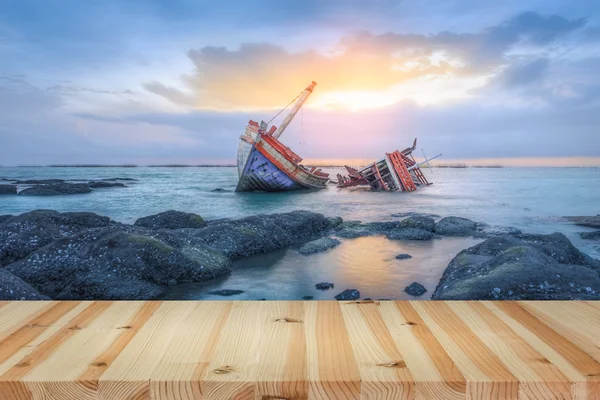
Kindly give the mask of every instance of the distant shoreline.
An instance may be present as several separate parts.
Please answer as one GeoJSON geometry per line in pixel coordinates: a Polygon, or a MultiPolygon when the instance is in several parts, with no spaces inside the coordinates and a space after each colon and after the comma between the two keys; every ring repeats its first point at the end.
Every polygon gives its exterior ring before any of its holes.
{"type": "MultiPolygon", "coordinates": [[[[86,165],[77,164],[73,165],[26,165],[6,166],[0,165],[0,168],[142,168],[146,167],[159,168],[213,168],[217,167],[222,168],[235,168],[237,165],[229,164],[200,164],[196,165],[176,164],[152,165],[136,165],[132,164],[110,165],[104,165],[94,164],[86,165]]],[[[517,166],[495,165],[476,165],[454,164],[447,164],[433,165],[432,163],[431,168],[448,169],[487,168],[491,169],[512,168],[564,168],[577,169],[581,168],[588,169],[600,169],[600,166],[517,166]]],[[[345,165],[313,165],[309,164],[305,166],[311,167],[314,166],[320,168],[343,168],[345,165]]]]}

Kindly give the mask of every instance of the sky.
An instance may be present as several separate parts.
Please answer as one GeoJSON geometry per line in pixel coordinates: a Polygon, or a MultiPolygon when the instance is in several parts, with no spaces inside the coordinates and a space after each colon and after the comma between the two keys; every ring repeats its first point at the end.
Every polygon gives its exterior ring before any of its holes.
{"type": "MultiPolygon", "coordinates": [[[[238,141],[249,119],[269,121],[312,81],[318,82],[314,92],[280,139],[307,160],[378,159],[386,152],[407,147],[415,137],[428,155],[444,154],[441,160],[512,165],[600,165],[600,2],[593,0],[509,0],[489,2],[474,0],[370,0],[237,1],[169,0],[3,0],[0,9],[0,165],[99,164],[198,164],[235,162],[238,141]]],[[[285,112],[272,123],[280,123],[285,112]]]]}

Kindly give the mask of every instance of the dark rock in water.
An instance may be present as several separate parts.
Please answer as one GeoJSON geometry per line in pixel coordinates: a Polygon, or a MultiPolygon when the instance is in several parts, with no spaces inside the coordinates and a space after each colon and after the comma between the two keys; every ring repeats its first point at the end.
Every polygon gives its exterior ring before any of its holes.
{"type": "Polygon", "coordinates": [[[296,242],[320,236],[330,228],[330,221],[322,215],[307,211],[300,210],[287,213],[278,214],[258,215],[235,220],[229,220],[213,222],[203,229],[194,231],[188,230],[185,234],[192,240],[200,241],[222,252],[232,259],[263,253],[286,247],[296,242]]]}
{"type": "Polygon", "coordinates": [[[329,282],[320,282],[322,283],[318,283],[315,285],[316,289],[321,290],[327,290],[333,288],[334,288],[334,284],[329,282]]]}
{"type": "Polygon", "coordinates": [[[110,218],[92,213],[61,213],[49,210],[37,210],[7,219],[0,225],[0,267],[4,266],[25,257],[34,251],[59,239],[72,236],[88,228],[107,227],[110,222],[110,218]]]}
{"type": "Polygon", "coordinates": [[[415,228],[424,230],[432,232],[434,231],[436,225],[434,219],[430,217],[422,216],[410,216],[400,222],[400,228],[415,228]]]}
{"type": "Polygon", "coordinates": [[[412,296],[420,296],[424,294],[427,290],[424,286],[417,282],[413,282],[413,283],[406,287],[405,287],[404,291],[408,294],[412,296]]]}
{"type": "Polygon", "coordinates": [[[213,192],[219,193],[223,192],[229,192],[231,191],[220,188],[217,188],[210,191],[213,192]]]}
{"type": "Polygon", "coordinates": [[[30,180],[16,181],[13,183],[18,184],[26,184],[30,185],[45,184],[55,184],[64,183],[65,181],[66,180],[58,179],[43,179],[41,180],[30,180]]]}
{"type": "Polygon", "coordinates": [[[220,290],[215,290],[208,293],[214,295],[227,296],[231,296],[240,294],[245,292],[242,290],[222,289],[218,289],[220,290]]]}
{"type": "Polygon", "coordinates": [[[336,247],[342,243],[339,240],[331,238],[326,237],[314,240],[305,244],[299,249],[299,253],[304,255],[308,255],[327,250],[336,247]]]}
{"type": "MultiPolygon", "coordinates": [[[[579,235],[582,239],[591,240],[600,240],[600,231],[594,231],[592,232],[580,232],[579,235]]],[[[0,222],[2,217],[0,215],[0,222]]]]}
{"type": "Polygon", "coordinates": [[[403,229],[395,230],[386,235],[386,238],[393,240],[431,240],[435,235],[431,232],[426,230],[415,228],[407,228],[403,229]]]}
{"type": "Polygon", "coordinates": [[[100,181],[138,181],[138,179],[122,177],[116,177],[114,178],[110,178],[100,179],[100,181]]]}
{"type": "Polygon", "coordinates": [[[8,195],[17,194],[17,187],[14,185],[0,184],[0,195],[8,195]]]}
{"type": "Polygon", "coordinates": [[[303,296],[303,300],[311,300],[315,297],[312,296],[303,296]]]}
{"type": "Polygon", "coordinates": [[[340,217],[331,217],[333,218],[329,218],[330,225],[332,228],[336,228],[343,224],[344,220],[340,217]]]}
{"type": "Polygon", "coordinates": [[[398,254],[395,258],[399,260],[403,260],[410,259],[413,257],[411,255],[404,253],[400,254],[398,254]]]}
{"type": "Polygon", "coordinates": [[[337,226],[336,236],[344,238],[355,238],[367,236],[384,235],[387,233],[400,227],[400,221],[376,222],[366,223],[364,224],[359,221],[346,221],[337,226]]]}
{"type": "Polygon", "coordinates": [[[176,229],[185,228],[198,229],[206,227],[207,224],[202,217],[196,214],[170,210],[157,214],[141,218],[135,221],[134,225],[137,226],[153,229],[159,229],[163,228],[168,229],[176,229]]]}
{"type": "Polygon", "coordinates": [[[558,232],[548,235],[536,235],[502,236],[491,238],[473,247],[462,251],[449,263],[431,298],[438,300],[523,300],[600,299],[600,262],[582,253],[574,247],[566,237],[558,232]]]}
{"type": "Polygon", "coordinates": [[[0,269],[0,301],[13,300],[50,300],[47,296],[42,295],[36,290],[19,278],[4,269],[0,269]]]}
{"type": "Polygon", "coordinates": [[[588,227],[593,228],[600,228],[600,215],[595,215],[597,216],[571,216],[563,217],[570,221],[574,223],[575,225],[588,227]]]}
{"type": "Polygon", "coordinates": [[[14,216],[12,215],[6,214],[8,215],[0,215],[0,224],[4,223],[3,222],[8,220],[14,216]]]}
{"type": "Polygon", "coordinates": [[[356,300],[360,298],[360,293],[358,290],[354,289],[346,289],[341,293],[335,296],[336,301],[337,300],[356,300]]]}
{"type": "Polygon", "coordinates": [[[126,187],[126,185],[122,183],[118,182],[97,181],[92,181],[87,185],[91,188],[95,188],[93,189],[100,188],[123,187],[126,187]]]}
{"type": "Polygon", "coordinates": [[[477,223],[468,219],[457,217],[445,217],[438,222],[435,227],[435,233],[445,236],[471,236],[476,234],[477,230],[477,223]]]}
{"type": "Polygon", "coordinates": [[[440,218],[440,216],[436,214],[425,213],[413,212],[402,212],[400,213],[395,213],[390,215],[393,217],[401,218],[410,217],[423,217],[436,218],[440,218]]]}
{"type": "Polygon", "coordinates": [[[90,193],[92,191],[88,185],[83,183],[60,183],[37,185],[23,190],[18,193],[19,195],[30,196],[43,196],[66,195],[90,193]]]}
{"type": "Polygon", "coordinates": [[[43,293],[55,299],[151,299],[162,295],[171,282],[183,283],[204,281],[230,272],[230,261],[214,250],[206,247],[194,246],[177,249],[157,239],[144,235],[145,231],[133,232],[124,232],[122,226],[113,226],[87,229],[80,233],[54,242],[30,254],[27,258],[8,265],[6,269],[43,293]]]}

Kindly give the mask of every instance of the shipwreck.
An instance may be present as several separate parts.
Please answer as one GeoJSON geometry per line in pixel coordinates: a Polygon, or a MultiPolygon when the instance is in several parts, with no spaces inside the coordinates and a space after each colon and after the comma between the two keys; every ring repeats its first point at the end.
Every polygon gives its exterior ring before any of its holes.
{"type": "Polygon", "coordinates": [[[416,149],[417,139],[415,138],[412,146],[400,151],[397,150],[391,153],[386,153],[384,158],[369,165],[359,170],[345,165],[348,176],[337,175],[338,180],[337,185],[338,188],[345,188],[355,186],[368,185],[374,190],[411,192],[416,190],[421,186],[429,186],[430,184],[421,170],[420,166],[426,164],[430,167],[430,161],[441,156],[441,154],[428,159],[424,154],[425,161],[418,164],[412,153],[416,149]]]}
{"type": "MultiPolygon", "coordinates": [[[[308,167],[301,164],[302,158],[278,140],[311,94],[316,85],[314,81],[269,122],[261,121],[260,124],[250,119],[244,134],[240,136],[237,158],[239,180],[235,192],[263,191],[270,192],[325,188],[330,179],[328,174],[315,167],[308,167]],[[269,125],[271,121],[292,104],[294,104],[280,126],[269,125]]],[[[386,154],[384,158],[361,169],[355,169],[346,165],[348,176],[337,175],[337,182],[333,182],[339,188],[367,185],[375,190],[396,191],[415,191],[418,187],[430,185],[419,167],[440,156],[441,154],[430,159],[425,156],[425,161],[418,164],[412,154],[416,147],[417,140],[415,139],[412,147],[386,154]]]]}
{"type": "Polygon", "coordinates": [[[316,86],[316,82],[312,82],[306,89],[297,96],[295,104],[279,127],[272,126],[268,129],[268,123],[261,121],[260,125],[254,121],[250,120],[244,133],[240,138],[237,161],[239,180],[236,188],[236,192],[259,191],[273,192],[306,189],[323,189],[329,180],[329,175],[316,168],[311,168],[301,165],[302,158],[278,140],[289,124],[301,108],[316,86]]]}

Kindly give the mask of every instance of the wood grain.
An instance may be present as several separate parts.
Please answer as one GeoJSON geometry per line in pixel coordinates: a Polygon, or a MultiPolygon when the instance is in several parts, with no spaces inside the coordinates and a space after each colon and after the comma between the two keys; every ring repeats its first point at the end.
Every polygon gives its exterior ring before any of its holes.
{"type": "Polygon", "coordinates": [[[99,399],[257,399],[261,400],[348,399],[600,399],[600,302],[331,302],[325,301],[289,302],[285,301],[265,302],[141,302],[0,302],[0,399],[88,400],[99,399]]]}

